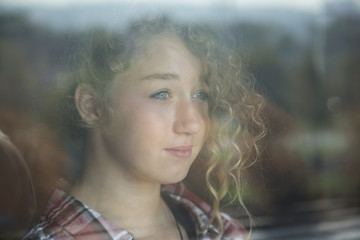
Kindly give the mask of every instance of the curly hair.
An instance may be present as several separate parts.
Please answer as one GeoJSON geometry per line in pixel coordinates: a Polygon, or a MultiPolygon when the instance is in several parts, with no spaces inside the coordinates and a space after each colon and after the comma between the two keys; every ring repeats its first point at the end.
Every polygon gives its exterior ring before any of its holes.
{"type": "Polygon", "coordinates": [[[206,75],[204,76],[210,90],[211,101],[209,105],[210,129],[207,140],[202,151],[198,157],[205,166],[205,181],[213,200],[212,205],[214,213],[213,218],[220,227],[221,231],[218,237],[220,238],[223,229],[220,212],[220,203],[226,196],[230,195],[229,204],[237,200],[241,205],[250,218],[252,223],[251,216],[243,202],[242,198],[241,185],[242,170],[252,165],[260,155],[258,141],[265,135],[265,125],[261,116],[261,111],[264,104],[264,100],[262,96],[255,91],[254,81],[251,75],[247,73],[242,65],[238,54],[232,50],[228,43],[232,40],[226,38],[229,34],[204,26],[188,27],[185,42],[193,53],[201,59],[204,65],[206,75]],[[229,194],[231,189],[235,189],[234,195],[229,194]]]}
{"type": "Polygon", "coordinates": [[[133,24],[123,35],[115,33],[108,34],[102,32],[93,35],[89,51],[78,71],[72,75],[68,92],[68,105],[73,113],[64,115],[72,117],[67,121],[72,129],[73,137],[84,137],[87,127],[82,121],[75,108],[73,99],[76,87],[81,83],[85,83],[93,87],[98,93],[99,106],[102,118],[99,124],[108,125],[112,119],[111,100],[110,95],[115,74],[126,71],[132,63],[137,52],[143,50],[141,45],[151,38],[158,36],[174,36],[182,40],[192,53],[200,59],[203,70],[202,79],[210,88],[209,112],[209,127],[207,140],[197,159],[201,159],[201,163],[206,167],[205,178],[207,188],[212,196],[213,218],[209,224],[214,223],[219,224],[221,231],[218,238],[222,235],[223,229],[220,212],[220,204],[232,187],[236,190],[231,199],[232,202],[237,199],[247,212],[242,200],[241,191],[241,185],[242,170],[253,163],[259,155],[258,141],[263,137],[265,130],[260,114],[263,104],[263,98],[254,91],[254,82],[250,75],[246,73],[237,54],[228,45],[229,39],[224,39],[229,34],[223,34],[209,26],[201,25],[180,25],[165,17],[145,18],[133,24]]]}

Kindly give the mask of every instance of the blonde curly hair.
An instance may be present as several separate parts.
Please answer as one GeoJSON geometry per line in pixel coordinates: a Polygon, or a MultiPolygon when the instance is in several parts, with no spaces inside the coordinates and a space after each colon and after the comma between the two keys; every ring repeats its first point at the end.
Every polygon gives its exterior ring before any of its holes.
{"type": "Polygon", "coordinates": [[[223,37],[228,34],[223,34],[209,26],[201,25],[180,25],[165,17],[155,17],[141,20],[131,25],[123,35],[114,33],[109,34],[102,32],[93,35],[90,49],[79,69],[71,76],[68,94],[68,104],[72,113],[64,116],[71,116],[70,122],[71,132],[76,137],[84,137],[84,133],[89,126],[84,125],[75,108],[73,98],[76,87],[82,83],[88,84],[96,90],[99,96],[98,100],[102,118],[98,124],[106,126],[111,122],[112,115],[110,94],[115,74],[125,71],[129,68],[136,53],[141,50],[139,45],[156,36],[175,36],[182,40],[192,53],[201,60],[203,71],[202,79],[210,88],[209,113],[209,130],[207,140],[197,159],[199,159],[205,168],[205,181],[209,192],[212,197],[213,217],[209,224],[214,223],[218,224],[221,230],[218,239],[222,236],[223,228],[220,212],[220,202],[228,195],[229,189],[237,189],[231,197],[231,201],[238,200],[247,212],[242,200],[241,191],[241,185],[242,170],[253,163],[259,155],[258,141],[263,137],[265,131],[264,124],[260,115],[264,100],[254,89],[254,82],[249,74],[244,71],[238,56],[227,44],[228,40],[223,37]],[[74,126],[80,126],[75,132],[74,126]]]}

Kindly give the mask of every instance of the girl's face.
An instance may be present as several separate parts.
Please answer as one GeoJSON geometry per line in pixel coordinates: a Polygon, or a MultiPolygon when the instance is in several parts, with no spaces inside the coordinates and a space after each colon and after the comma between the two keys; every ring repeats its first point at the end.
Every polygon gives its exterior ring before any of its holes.
{"type": "Polygon", "coordinates": [[[129,70],[120,74],[115,81],[114,94],[114,104],[115,113],[112,131],[103,134],[107,150],[113,159],[117,161],[124,174],[144,181],[163,184],[179,182],[186,176],[190,167],[204,144],[206,137],[208,117],[208,95],[207,86],[200,80],[201,72],[201,64],[198,58],[191,53],[180,39],[173,37],[159,37],[150,39],[145,45],[139,47],[139,52],[133,61],[129,70]]]}

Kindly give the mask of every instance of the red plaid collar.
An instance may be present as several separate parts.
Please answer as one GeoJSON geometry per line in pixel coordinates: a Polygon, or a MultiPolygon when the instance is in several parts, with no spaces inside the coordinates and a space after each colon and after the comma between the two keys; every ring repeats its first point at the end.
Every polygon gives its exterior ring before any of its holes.
{"type": "MultiPolygon", "coordinates": [[[[90,208],[71,196],[57,189],[52,195],[48,203],[46,211],[39,224],[35,225],[23,239],[56,239],[60,240],[71,239],[101,240],[102,239],[129,240],[134,239],[133,235],[129,232],[117,226],[96,211],[90,208]]],[[[176,202],[186,208],[192,217],[198,234],[198,239],[213,239],[219,231],[217,226],[212,224],[208,226],[211,214],[211,207],[195,195],[179,184],[162,185],[162,193],[167,195],[176,202]]],[[[224,234],[222,239],[235,239],[240,240],[245,239],[247,233],[244,227],[236,220],[231,218],[227,214],[222,214],[224,225],[224,234]]]]}

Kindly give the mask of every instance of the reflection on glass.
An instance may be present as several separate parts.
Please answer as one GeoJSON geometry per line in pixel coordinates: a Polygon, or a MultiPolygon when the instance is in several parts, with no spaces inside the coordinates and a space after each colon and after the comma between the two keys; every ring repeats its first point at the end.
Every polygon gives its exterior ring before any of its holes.
{"type": "MultiPolygon", "coordinates": [[[[91,44],[90,39],[100,38],[110,32],[116,34],[123,31],[129,22],[139,19],[146,13],[158,11],[168,13],[179,23],[200,25],[204,23],[223,29],[227,36],[225,45],[232,47],[234,59],[241,59],[242,68],[253,75],[257,83],[257,90],[265,96],[266,102],[263,114],[268,129],[267,134],[260,144],[261,155],[254,164],[243,169],[243,183],[247,182],[247,186],[242,188],[243,199],[257,225],[253,235],[253,239],[290,238],[303,234],[304,238],[319,235],[343,234],[343,230],[327,224],[332,221],[347,224],[349,232],[356,235],[359,206],[358,146],[359,142],[359,67],[359,5],[357,1],[304,1],[293,7],[290,3],[278,4],[235,1],[213,1],[196,5],[138,1],[123,3],[59,4],[19,5],[3,2],[4,6],[0,13],[0,100],[3,116],[15,116],[25,122],[19,127],[12,127],[20,132],[38,127],[39,122],[51,123],[51,130],[43,130],[21,138],[22,134],[9,133],[7,124],[1,122],[0,128],[8,137],[26,164],[12,165],[5,168],[15,172],[12,176],[13,185],[7,184],[4,192],[9,192],[9,199],[23,198],[19,195],[10,197],[9,185],[16,192],[25,187],[20,178],[28,179],[27,166],[30,171],[34,184],[38,208],[34,218],[42,212],[53,187],[68,189],[67,183],[57,180],[62,177],[71,183],[83,169],[84,162],[75,159],[82,159],[84,148],[82,140],[66,140],[61,144],[55,139],[64,134],[59,114],[62,110],[58,99],[65,80],[77,70],[91,44]],[[31,146],[25,150],[17,139],[21,139],[31,146]],[[291,227],[307,224],[298,232],[291,227]],[[53,150],[45,151],[38,147],[47,145],[53,150]],[[38,138],[39,145],[33,146],[29,143],[38,138]],[[51,160],[58,154],[57,161],[51,160]]],[[[202,164],[195,162],[194,169],[199,168],[199,173],[191,171],[185,181],[187,187],[211,203],[211,194],[204,189],[204,179],[197,176],[203,174],[202,164]]],[[[226,207],[226,211],[239,218],[244,225],[249,227],[248,219],[239,204],[233,204],[226,207]]],[[[29,200],[28,207],[24,208],[30,219],[33,214],[33,203],[29,200]]],[[[224,200],[229,200],[236,191],[235,187],[224,196],[224,200]]],[[[71,134],[83,136],[87,131],[77,131],[74,127],[71,134]]],[[[4,203],[3,208],[15,214],[12,207],[4,203]]],[[[27,220],[17,225],[19,230],[28,224],[27,220]]]]}

